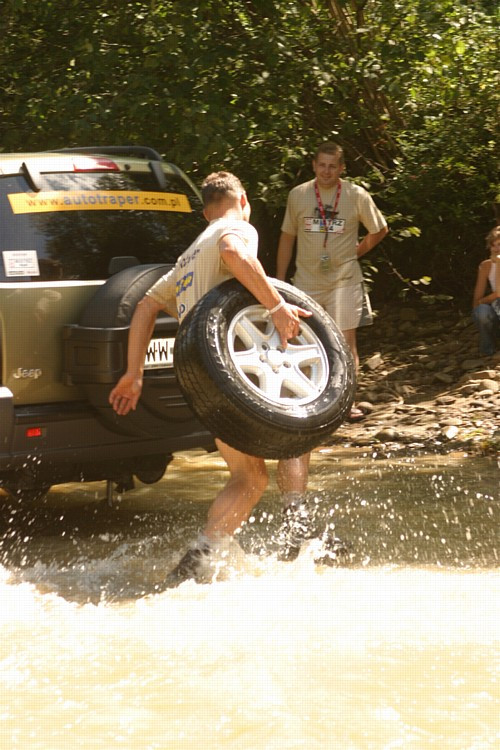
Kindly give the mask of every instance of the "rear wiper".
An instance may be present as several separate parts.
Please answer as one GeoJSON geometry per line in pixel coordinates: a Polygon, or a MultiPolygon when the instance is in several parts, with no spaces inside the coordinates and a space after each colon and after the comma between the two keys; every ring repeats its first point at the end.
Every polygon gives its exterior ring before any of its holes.
{"type": "Polygon", "coordinates": [[[28,183],[34,192],[40,192],[42,188],[42,180],[40,172],[36,168],[33,164],[26,161],[22,163],[20,172],[23,172],[26,179],[28,183]]]}

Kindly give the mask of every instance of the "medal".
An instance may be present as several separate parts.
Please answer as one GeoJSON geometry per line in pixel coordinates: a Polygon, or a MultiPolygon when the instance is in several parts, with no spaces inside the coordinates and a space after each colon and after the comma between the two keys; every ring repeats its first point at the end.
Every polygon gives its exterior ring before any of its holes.
{"type": "Polygon", "coordinates": [[[328,254],[322,254],[320,257],[320,268],[322,272],[327,272],[329,271],[331,266],[331,262],[330,255],[328,254]]]}

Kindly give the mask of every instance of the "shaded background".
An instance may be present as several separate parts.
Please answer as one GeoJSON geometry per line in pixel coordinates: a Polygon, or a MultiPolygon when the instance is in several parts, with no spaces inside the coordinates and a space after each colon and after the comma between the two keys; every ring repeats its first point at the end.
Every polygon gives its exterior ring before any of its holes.
{"type": "Polygon", "coordinates": [[[233,0],[186,3],[177,1],[44,0],[43,4],[21,0],[4,0],[0,9],[0,147],[5,151],[26,151],[83,145],[140,143],[152,146],[185,170],[199,184],[207,173],[223,167],[237,173],[246,185],[253,204],[253,221],[261,234],[261,257],[268,273],[274,273],[277,238],[289,188],[311,177],[310,159],[317,143],[332,138],[345,147],[348,175],[368,188],[389,220],[391,235],[363,262],[375,302],[425,294],[430,300],[451,297],[450,303],[469,309],[477,264],[485,255],[484,236],[497,221],[495,205],[497,170],[495,147],[498,100],[497,35],[494,3],[487,0],[401,0],[397,3],[387,0],[233,0]]]}

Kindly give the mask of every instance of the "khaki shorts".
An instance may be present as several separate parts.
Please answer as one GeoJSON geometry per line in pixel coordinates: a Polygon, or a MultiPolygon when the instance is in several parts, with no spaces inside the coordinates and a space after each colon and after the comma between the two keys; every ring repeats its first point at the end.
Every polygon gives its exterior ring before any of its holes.
{"type": "Polygon", "coordinates": [[[341,332],[373,324],[373,316],[369,298],[362,282],[353,286],[340,287],[325,291],[303,290],[326,310],[336,323],[341,332]]]}

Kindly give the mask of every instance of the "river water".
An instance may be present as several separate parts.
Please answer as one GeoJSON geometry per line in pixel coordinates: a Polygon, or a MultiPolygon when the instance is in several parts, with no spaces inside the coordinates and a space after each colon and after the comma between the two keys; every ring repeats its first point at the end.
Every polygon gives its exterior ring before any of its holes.
{"type": "Polygon", "coordinates": [[[217,565],[220,580],[207,586],[188,582],[176,589],[157,593],[157,585],[202,524],[209,502],[226,477],[218,454],[179,453],[159,485],[140,485],[109,508],[103,483],[55,486],[44,501],[24,509],[0,496],[0,750],[114,749],[139,750],[422,750],[497,750],[500,746],[500,513],[498,465],[494,459],[462,455],[397,457],[330,447],[313,454],[310,495],[319,524],[335,524],[336,534],[353,543],[351,558],[339,568],[314,564],[315,541],[292,563],[277,562],[273,537],[279,521],[279,499],[274,480],[238,540],[221,551],[217,565]]]}

